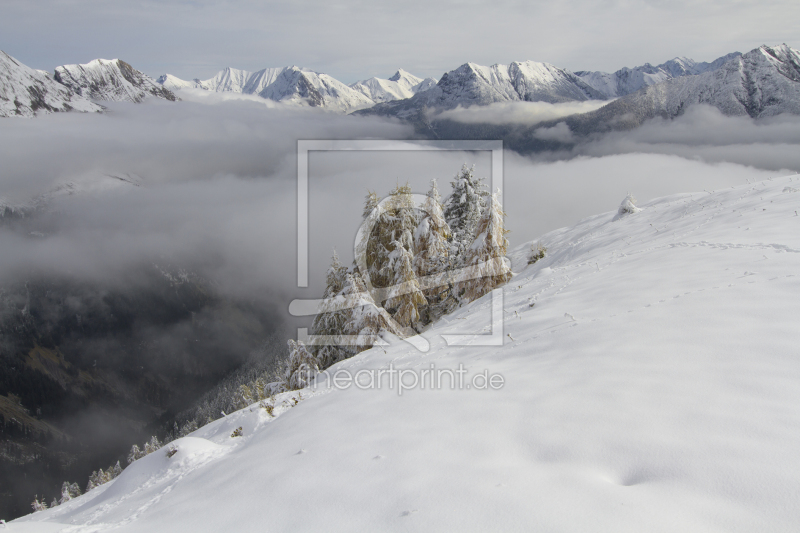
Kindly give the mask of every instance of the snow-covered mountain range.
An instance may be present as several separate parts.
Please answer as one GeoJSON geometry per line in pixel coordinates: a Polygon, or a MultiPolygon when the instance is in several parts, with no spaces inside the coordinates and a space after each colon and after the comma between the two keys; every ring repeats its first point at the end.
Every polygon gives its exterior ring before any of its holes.
{"type": "Polygon", "coordinates": [[[377,104],[389,101],[398,100],[409,98],[420,92],[426,91],[436,86],[437,80],[430,78],[420,78],[409,73],[400,68],[390,79],[383,79],[375,77],[354,83],[350,87],[360,92],[377,104]]]}
{"type": "Polygon", "coordinates": [[[674,78],[700,74],[718,69],[724,64],[742,54],[734,52],[719,58],[712,62],[697,62],[685,57],[677,57],[662,64],[655,66],[648,63],[644,65],[632,68],[623,68],[613,73],[594,71],[579,71],[574,74],[608,98],[614,98],[627,95],[652,85],[674,78]]]}
{"type": "Polygon", "coordinates": [[[60,83],[68,87],[77,94],[99,101],[126,101],[138,103],[149,97],[155,97],[175,101],[176,97],[171,91],[125,62],[118,59],[109,60],[97,59],[85,64],[76,64],[60,66],[55,69],[54,79],[60,83]]]}
{"type": "Polygon", "coordinates": [[[783,113],[800,114],[800,52],[784,44],[775,47],[763,46],[729,60],[720,67],[700,74],[673,78],[620,98],[593,112],[568,117],[564,120],[573,132],[586,134],[611,129],[630,129],[636,127],[646,120],[659,116],[669,118],[680,116],[690,105],[705,104],[718,108],[725,115],[759,118],[777,115],[783,113]]]}
{"type": "Polygon", "coordinates": [[[597,111],[580,115],[567,123],[584,130],[596,130],[593,121],[614,119],[615,127],[632,127],[653,116],[677,116],[686,106],[698,103],[713,105],[729,115],[744,114],[757,117],[787,112],[798,113],[798,52],[785,45],[775,47],[763,46],[744,55],[735,52],[706,63],[684,58],[676,58],[656,66],[648,64],[611,73],[581,71],[577,73],[545,63],[531,61],[485,66],[469,63],[444,74],[438,82],[431,78],[422,79],[401,69],[389,79],[372,78],[347,85],[326,74],[299,67],[266,68],[256,72],[226,68],[210,79],[187,81],[165,73],[155,81],[123,61],[98,59],[86,64],[58,66],[53,78],[42,72],[28,68],[4,54],[1,64],[3,85],[1,116],[32,116],[36,110],[100,110],[87,100],[141,102],[144,98],[155,97],[176,100],[175,91],[193,89],[254,95],[274,101],[304,105],[340,112],[390,116],[428,123],[427,113],[507,102],[543,102],[551,104],[620,98],[597,111]]]}
{"type": "Polygon", "coordinates": [[[266,409],[257,403],[230,414],[132,463],[117,478],[61,505],[9,522],[7,530],[37,533],[56,531],[201,533],[236,530],[315,531],[573,531],[704,532],[796,531],[798,520],[800,412],[799,328],[800,244],[796,212],[800,207],[800,177],[792,176],[715,191],[675,195],[590,217],[537,239],[548,250],[544,258],[528,265],[528,244],[510,253],[516,275],[503,290],[502,310],[493,311],[490,294],[448,315],[422,334],[431,344],[426,353],[395,339],[337,364],[311,388],[277,395],[266,409]],[[493,346],[448,345],[442,334],[484,334],[488,329],[502,339],[493,346]],[[491,321],[504,316],[502,330],[491,321]]]}
{"type": "Polygon", "coordinates": [[[513,62],[509,65],[497,64],[488,67],[471,63],[467,63],[452,71],[445,73],[435,86],[408,99],[382,103],[362,112],[364,114],[388,115],[406,118],[415,116],[420,110],[430,108],[443,110],[476,105],[481,106],[499,102],[522,101],[537,101],[551,103],[605,99],[604,95],[570,71],[546,63],[528,61],[524,62],[513,62]]]}
{"type": "Polygon", "coordinates": [[[52,79],[46,72],[33,69],[21,63],[4,52],[0,51],[0,117],[8,117],[15,116],[32,117],[37,114],[69,111],[92,112],[102,112],[102,107],[75,93],[67,87],[52,79]]]}
{"type": "Polygon", "coordinates": [[[219,92],[229,92],[254,95],[280,102],[301,104],[343,112],[349,112],[374,105],[374,101],[361,92],[352,88],[330,76],[300,67],[293,66],[281,68],[268,68],[253,72],[230,68],[226,68],[209,80],[196,79],[189,82],[168,74],[160,76],[157,81],[166,88],[174,90],[193,88],[219,92]]]}

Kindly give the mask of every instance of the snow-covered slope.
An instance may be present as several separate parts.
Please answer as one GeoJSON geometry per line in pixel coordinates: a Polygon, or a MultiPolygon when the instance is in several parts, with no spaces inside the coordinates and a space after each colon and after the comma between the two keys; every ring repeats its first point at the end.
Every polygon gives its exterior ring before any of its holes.
{"type": "Polygon", "coordinates": [[[37,114],[65,111],[101,112],[102,108],[53,80],[46,72],[29,68],[4,52],[0,51],[0,117],[18,116],[31,117],[37,114]]]}
{"type": "Polygon", "coordinates": [[[390,79],[383,79],[375,77],[355,83],[349,86],[358,91],[376,103],[378,103],[409,98],[418,92],[424,91],[430,89],[436,85],[436,80],[432,78],[420,78],[409,73],[400,68],[390,79]]]}
{"type": "Polygon", "coordinates": [[[683,57],[677,57],[662,64],[655,66],[648,63],[644,65],[632,68],[623,68],[613,73],[609,73],[597,71],[581,71],[574,73],[592,87],[602,93],[608,98],[614,98],[630,94],[644,88],[673,78],[700,74],[718,69],[727,62],[740,56],[740,52],[734,52],[719,58],[712,62],[696,62],[691,59],[683,57]]]}
{"type": "Polygon", "coordinates": [[[125,62],[118,59],[111,60],[97,59],[85,64],[65,65],[56,68],[54,76],[57,81],[68,87],[77,93],[95,100],[106,101],[128,101],[138,103],[149,97],[155,97],[175,101],[176,97],[171,91],[125,62]]]}
{"type": "Polygon", "coordinates": [[[317,389],[279,396],[274,419],[256,405],[223,418],[176,442],[179,451],[170,459],[161,451],[134,462],[118,479],[59,507],[11,522],[9,530],[31,532],[57,531],[62,523],[80,531],[200,533],[222,531],[391,531],[794,532],[800,520],[800,454],[796,453],[800,432],[800,328],[796,327],[800,309],[800,177],[794,176],[717,191],[671,196],[640,205],[641,211],[620,216],[615,209],[541,237],[548,256],[527,266],[527,245],[510,254],[518,274],[504,289],[504,346],[445,346],[442,333],[489,333],[491,298],[486,296],[440,321],[425,334],[432,346],[425,354],[402,342],[365,352],[332,368],[361,376],[362,387],[368,387],[370,371],[400,369],[408,386],[431,370],[466,370],[463,389],[450,390],[447,373],[441,387],[402,391],[383,374],[381,389],[329,389],[321,378],[317,389]],[[481,390],[483,371],[505,378],[499,390],[481,390]],[[244,437],[229,436],[241,425],[244,437]]]}
{"type": "Polygon", "coordinates": [[[293,66],[281,68],[269,68],[254,72],[230,68],[224,69],[211,79],[203,80],[186,81],[167,74],[160,76],[157,81],[167,87],[178,89],[195,88],[219,92],[228,92],[257,95],[271,100],[306,105],[344,112],[348,112],[375,105],[369,97],[326,74],[319,73],[308,69],[293,66]]]}
{"type": "Polygon", "coordinates": [[[570,71],[545,63],[528,61],[514,62],[509,65],[496,64],[489,67],[468,63],[445,74],[433,88],[418,93],[410,99],[380,104],[362,113],[367,114],[392,115],[402,118],[414,116],[422,109],[430,108],[441,110],[512,101],[536,101],[554,103],[606,98],[603,94],[590,86],[570,71]]]}

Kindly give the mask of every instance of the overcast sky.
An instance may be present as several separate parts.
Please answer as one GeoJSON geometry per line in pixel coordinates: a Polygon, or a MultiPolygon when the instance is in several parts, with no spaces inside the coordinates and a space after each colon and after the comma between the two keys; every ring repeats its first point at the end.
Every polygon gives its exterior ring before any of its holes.
{"type": "Polygon", "coordinates": [[[539,1],[413,0],[386,3],[357,0],[300,0],[280,2],[257,0],[1,0],[0,48],[31,67],[52,71],[55,66],[68,63],[84,63],[98,57],[123,59],[153,77],[168,72],[183,78],[209,78],[226,65],[251,70],[295,64],[327,73],[347,83],[374,76],[389,77],[399,66],[418,75],[436,77],[468,61],[489,64],[529,60],[544,61],[573,70],[614,70],[647,62],[656,64],[680,55],[707,62],[732,51],[746,52],[762,44],[800,46],[800,1],[788,0],[710,2],[670,0],[583,0],[539,1]]]}

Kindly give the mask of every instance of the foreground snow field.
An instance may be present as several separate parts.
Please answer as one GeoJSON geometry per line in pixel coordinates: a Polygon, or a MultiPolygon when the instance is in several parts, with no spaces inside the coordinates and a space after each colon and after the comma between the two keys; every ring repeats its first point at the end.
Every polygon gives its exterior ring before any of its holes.
{"type": "Polygon", "coordinates": [[[170,459],[161,450],[131,464],[119,478],[61,506],[10,522],[5,530],[31,532],[159,531],[182,532],[259,531],[584,531],[633,532],[796,531],[800,521],[800,326],[800,178],[796,175],[724,190],[671,196],[640,205],[643,211],[620,216],[613,210],[541,237],[549,255],[533,265],[526,265],[527,245],[511,254],[517,275],[504,289],[504,347],[446,347],[441,333],[488,331],[490,302],[487,296],[446,317],[425,334],[432,346],[426,354],[401,341],[365,352],[332,368],[350,371],[394,367],[403,370],[466,368],[468,383],[483,370],[505,377],[500,390],[405,390],[336,390],[327,386],[281,395],[273,418],[256,405],[223,418],[174,443],[179,451],[170,459]],[[243,437],[229,436],[241,425],[243,437]]]}

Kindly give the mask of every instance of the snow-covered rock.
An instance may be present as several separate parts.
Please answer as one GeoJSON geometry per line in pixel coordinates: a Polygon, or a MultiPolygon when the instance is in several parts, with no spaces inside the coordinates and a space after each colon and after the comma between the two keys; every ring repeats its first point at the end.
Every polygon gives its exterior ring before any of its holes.
{"type": "Polygon", "coordinates": [[[97,59],[85,64],[64,65],[56,68],[54,76],[55,80],[70,88],[76,93],[95,100],[106,101],[126,101],[138,103],[149,97],[155,97],[175,101],[176,97],[172,92],[148,76],[137,70],[127,63],[118,59],[111,60],[97,59]]]}
{"type": "Polygon", "coordinates": [[[20,116],[32,117],[37,114],[69,111],[92,112],[102,112],[102,107],[75,93],[68,88],[52,79],[46,72],[28,67],[0,50],[0,117],[20,116]]]}
{"type": "Polygon", "coordinates": [[[800,519],[796,501],[800,488],[800,409],[800,360],[797,356],[800,277],[799,195],[782,193],[800,180],[796,175],[708,193],[681,194],[645,202],[640,213],[616,219],[616,208],[537,238],[548,255],[528,266],[528,243],[510,253],[517,274],[504,290],[503,310],[493,312],[489,294],[454,312],[423,333],[431,348],[426,353],[398,340],[332,366],[343,378],[359,376],[360,387],[336,388],[321,376],[317,388],[278,396],[273,419],[257,405],[229,414],[176,443],[179,452],[169,459],[160,451],[125,470],[119,478],[61,506],[10,522],[11,531],[101,531],[199,533],[231,530],[322,531],[582,531],[710,532],[794,531],[800,519]],[[447,346],[441,334],[501,334],[502,345],[447,346]],[[466,371],[461,387],[445,373],[441,386],[430,386],[436,370],[460,371],[466,371]],[[486,387],[483,372],[502,377],[502,387],[486,387]],[[396,372],[390,385],[389,368],[406,372],[401,395],[396,372]],[[492,316],[504,316],[502,331],[492,329],[492,316]],[[414,375],[428,384],[413,387],[414,375]],[[242,437],[230,436],[240,426],[242,437]]]}
{"type": "Polygon", "coordinates": [[[167,74],[158,78],[159,83],[177,90],[194,88],[218,92],[230,92],[243,94],[256,95],[275,101],[305,105],[343,112],[347,112],[375,105],[369,97],[328,75],[299,67],[293,66],[281,68],[268,68],[255,72],[229,68],[224,69],[211,79],[203,80],[186,81],[167,74]]]}
{"type": "Polygon", "coordinates": [[[512,63],[508,65],[497,64],[487,67],[468,62],[454,70],[444,74],[435,86],[408,99],[380,104],[371,109],[363,111],[364,114],[392,115],[402,118],[414,116],[422,109],[448,110],[458,107],[482,106],[500,102],[527,101],[555,103],[606,98],[603,94],[586,83],[572,72],[546,63],[527,61],[512,63]]]}
{"type": "Polygon", "coordinates": [[[696,62],[691,59],[683,57],[677,57],[662,64],[655,66],[648,63],[644,65],[632,68],[623,68],[613,73],[594,71],[581,71],[574,73],[588,84],[609,98],[614,98],[627,95],[647,87],[673,78],[700,74],[718,69],[727,62],[740,56],[740,52],[734,52],[719,58],[712,62],[696,62]]]}
{"type": "Polygon", "coordinates": [[[383,79],[375,77],[354,83],[350,87],[360,92],[376,103],[378,103],[409,98],[420,92],[430,89],[436,85],[436,80],[432,78],[420,78],[401,69],[399,69],[390,79],[383,79]]]}

